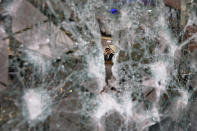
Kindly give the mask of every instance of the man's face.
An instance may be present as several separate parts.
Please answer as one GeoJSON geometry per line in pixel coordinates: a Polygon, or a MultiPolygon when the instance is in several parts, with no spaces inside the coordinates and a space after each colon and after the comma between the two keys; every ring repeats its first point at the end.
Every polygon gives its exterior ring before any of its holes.
{"type": "Polygon", "coordinates": [[[110,49],[106,49],[106,54],[111,54],[111,53],[110,49]]]}

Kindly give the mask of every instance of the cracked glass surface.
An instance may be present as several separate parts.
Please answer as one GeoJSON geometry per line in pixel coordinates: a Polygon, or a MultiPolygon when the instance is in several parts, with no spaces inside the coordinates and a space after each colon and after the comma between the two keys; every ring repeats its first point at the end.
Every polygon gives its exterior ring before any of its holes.
{"type": "Polygon", "coordinates": [[[183,2],[175,5],[168,0],[161,1],[159,0],[1,0],[0,11],[0,94],[0,130],[5,131],[197,131],[197,90],[197,14],[197,1],[183,2]],[[104,48],[103,43],[104,39],[110,40],[116,46],[117,50],[113,58],[113,64],[112,69],[113,77],[107,86],[105,80],[106,74],[103,50],[104,48]],[[117,9],[116,13],[111,12],[111,9],[117,9]]]}

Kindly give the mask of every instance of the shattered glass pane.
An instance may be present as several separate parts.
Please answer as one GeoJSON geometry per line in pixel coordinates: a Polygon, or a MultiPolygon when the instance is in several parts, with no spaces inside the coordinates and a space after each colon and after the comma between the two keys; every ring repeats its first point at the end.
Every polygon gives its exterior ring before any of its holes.
{"type": "Polygon", "coordinates": [[[175,0],[0,0],[0,103],[0,131],[47,131],[197,131],[197,73],[197,1],[175,0]],[[113,59],[107,62],[104,58],[106,47],[113,53],[113,59]]]}

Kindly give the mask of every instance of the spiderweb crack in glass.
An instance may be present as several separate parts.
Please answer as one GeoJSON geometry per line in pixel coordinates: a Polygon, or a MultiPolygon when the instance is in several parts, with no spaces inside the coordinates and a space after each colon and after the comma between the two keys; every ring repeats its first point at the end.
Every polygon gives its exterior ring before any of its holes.
{"type": "MultiPolygon", "coordinates": [[[[196,54],[196,33],[195,28],[197,25],[196,20],[195,3],[187,8],[185,17],[187,20],[185,27],[180,26],[179,10],[171,9],[160,0],[135,0],[131,1],[105,0],[21,0],[14,0],[12,1],[3,1],[0,17],[2,20],[0,28],[0,33],[3,37],[0,41],[3,41],[0,47],[3,51],[9,44],[8,75],[8,82],[4,82],[6,87],[0,89],[0,130],[4,131],[11,130],[28,131],[26,130],[55,131],[134,131],[167,131],[171,130],[176,131],[189,130],[193,131],[197,130],[197,124],[196,120],[197,106],[196,91],[197,87],[196,78],[197,65],[196,54]],[[110,35],[112,38],[111,43],[118,47],[113,59],[112,73],[114,77],[106,87],[105,80],[105,68],[101,34],[110,35]],[[117,14],[112,14],[111,9],[116,9],[117,14]]],[[[2,72],[7,67],[1,65],[0,71],[2,72]]],[[[7,62],[1,56],[0,62],[7,62]]],[[[5,56],[6,52],[2,52],[0,55],[5,56]]]]}

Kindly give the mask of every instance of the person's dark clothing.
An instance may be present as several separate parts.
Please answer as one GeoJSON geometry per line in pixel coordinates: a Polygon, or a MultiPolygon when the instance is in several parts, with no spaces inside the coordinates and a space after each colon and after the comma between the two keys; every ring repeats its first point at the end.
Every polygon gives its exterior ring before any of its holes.
{"type": "Polygon", "coordinates": [[[112,59],[114,55],[114,54],[113,55],[112,53],[108,55],[107,53],[104,57],[105,61],[112,61],[112,59]]]}
{"type": "Polygon", "coordinates": [[[110,53],[112,54],[107,54],[104,56],[105,64],[105,68],[106,74],[105,81],[108,86],[108,80],[110,80],[111,79],[113,75],[112,74],[112,68],[113,64],[112,59],[114,55],[115,54],[110,53]]]}

